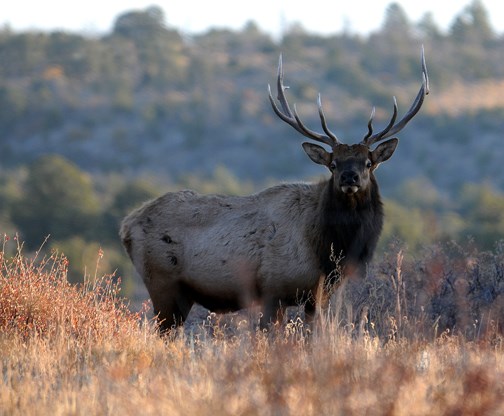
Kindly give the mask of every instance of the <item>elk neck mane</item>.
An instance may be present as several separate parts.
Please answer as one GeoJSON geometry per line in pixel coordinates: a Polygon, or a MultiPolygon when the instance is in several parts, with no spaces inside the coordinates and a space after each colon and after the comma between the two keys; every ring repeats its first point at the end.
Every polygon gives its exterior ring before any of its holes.
{"type": "Polygon", "coordinates": [[[365,192],[349,195],[344,194],[335,188],[333,177],[320,183],[320,200],[317,214],[313,219],[313,228],[320,231],[311,236],[313,243],[322,270],[327,276],[336,266],[330,259],[331,245],[335,256],[340,258],[343,266],[349,263],[364,266],[370,261],[383,225],[383,206],[376,180],[372,174],[370,188],[365,192]]]}

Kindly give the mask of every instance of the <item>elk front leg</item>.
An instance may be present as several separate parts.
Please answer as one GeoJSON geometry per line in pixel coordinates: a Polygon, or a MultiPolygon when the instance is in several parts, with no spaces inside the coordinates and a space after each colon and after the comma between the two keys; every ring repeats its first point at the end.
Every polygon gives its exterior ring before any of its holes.
{"type": "Polygon", "coordinates": [[[148,290],[153,303],[154,312],[158,321],[160,332],[163,334],[172,329],[182,325],[188,315],[193,303],[186,296],[176,285],[170,285],[170,287],[164,287],[163,290],[155,290],[151,286],[148,290]]]}

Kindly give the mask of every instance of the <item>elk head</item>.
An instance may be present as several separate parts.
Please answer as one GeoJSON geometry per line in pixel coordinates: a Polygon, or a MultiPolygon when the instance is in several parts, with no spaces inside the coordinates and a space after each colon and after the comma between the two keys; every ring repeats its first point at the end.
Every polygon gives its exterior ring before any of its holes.
{"type": "Polygon", "coordinates": [[[422,85],[411,107],[401,120],[396,123],[398,111],[397,102],[394,96],[393,114],[389,123],[383,130],[373,134],[373,128],[372,124],[375,111],[374,107],[368,123],[368,132],[360,143],[351,145],[341,143],[334,133],[329,130],[322,106],[320,93],[318,97],[318,110],[324,134],[316,132],[306,127],[300,119],[295,106],[291,109],[285,96],[285,91],[288,87],[283,85],[283,71],[282,58],[280,54],[277,81],[277,98],[281,107],[281,111],[271,94],[271,88],[268,84],[269,98],[273,109],[277,116],[300,133],[311,139],[325,144],[331,147],[330,153],[319,145],[307,142],[303,143],[303,148],[310,158],[316,163],[326,166],[332,173],[335,190],[348,195],[356,194],[367,190],[372,179],[374,170],[383,162],[389,159],[396,149],[398,142],[397,138],[386,139],[401,131],[420,109],[426,96],[429,92],[429,83],[423,47],[422,49],[421,61],[422,67],[422,85]],[[373,144],[381,142],[376,148],[372,149],[373,144]]]}

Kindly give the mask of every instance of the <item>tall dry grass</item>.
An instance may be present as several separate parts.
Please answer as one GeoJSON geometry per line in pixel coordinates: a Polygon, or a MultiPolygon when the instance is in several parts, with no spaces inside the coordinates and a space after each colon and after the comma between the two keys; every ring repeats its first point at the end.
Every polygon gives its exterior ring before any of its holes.
{"type": "MultiPolygon", "coordinates": [[[[118,287],[112,277],[92,278],[82,287],[70,286],[66,280],[68,264],[64,256],[56,253],[47,258],[26,258],[20,248],[14,256],[0,255],[0,353],[2,369],[0,384],[0,414],[73,414],[259,415],[377,415],[504,414],[504,352],[497,318],[477,334],[458,329],[456,319],[440,331],[442,311],[437,318],[429,315],[440,302],[446,281],[453,278],[450,269],[470,286],[477,275],[500,279],[497,267],[502,259],[499,252],[466,259],[464,266],[439,254],[417,260],[405,260],[398,249],[380,262],[364,282],[348,282],[332,295],[333,313],[322,312],[311,332],[299,321],[290,322],[273,334],[255,332],[242,325],[240,314],[220,324],[209,320],[198,331],[195,324],[162,340],[144,313],[132,314],[118,294],[118,287]],[[421,297],[424,286],[428,288],[422,311],[413,293],[421,297]],[[476,270],[477,265],[491,270],[476,270]]],[[[483,310],[492,309],[500,298],[496,296],[483,310]]],[[[464,307],[473,307],[477,302],[471,297],[464,307]]]]}

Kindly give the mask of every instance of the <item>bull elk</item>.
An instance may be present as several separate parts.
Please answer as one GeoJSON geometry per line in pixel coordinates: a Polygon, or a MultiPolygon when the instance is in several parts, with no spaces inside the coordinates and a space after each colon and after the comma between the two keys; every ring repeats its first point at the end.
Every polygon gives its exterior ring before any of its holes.
{"type": "Polygon", "coordinates": [[[328,276],[335,266],[330,260],[331,249],[342,257],[342,267],[364,267],[371,259],[381,232],[384,214],[378,186],[374,173],[378,166],[391,157],[398,143],[398,138],[386,139],[401,131],[420,109],[429,90],[424,54],[422,49],[422,85],[411,107],[401,120],[396,123],[398,110],[395,98],[391,120],[383,130],[373,133],[374,108],[368,123],[368,132],[359,144],[345,145],[328,129],[319,94],[318,109],[323,133],[310,130],[301,120],[294,106],[292,111],[285,96],[282,61],[280,55],[277,80],[278,106],[268,85],[270,103],[277,116],[307,138],[330,146],[331,152],[318,145],[306,142],[301,145],[312,161],[328,168],[332,176],[318,184],[293,183],[274,186],[249,196],[200,195],[190,190],[168,193],[145,204],[128,215],[122,222],[120,233],[123,245],[147,288],[163,332],[184,322],[194,302],[216,312],[234,311],[258,302],[263,308],[262,326],[269,324],[286,306],[306,301],[305,312],[308,316],[314,312],[315,300],[310,294],[317,286],[321,275],[328,276]]]}

